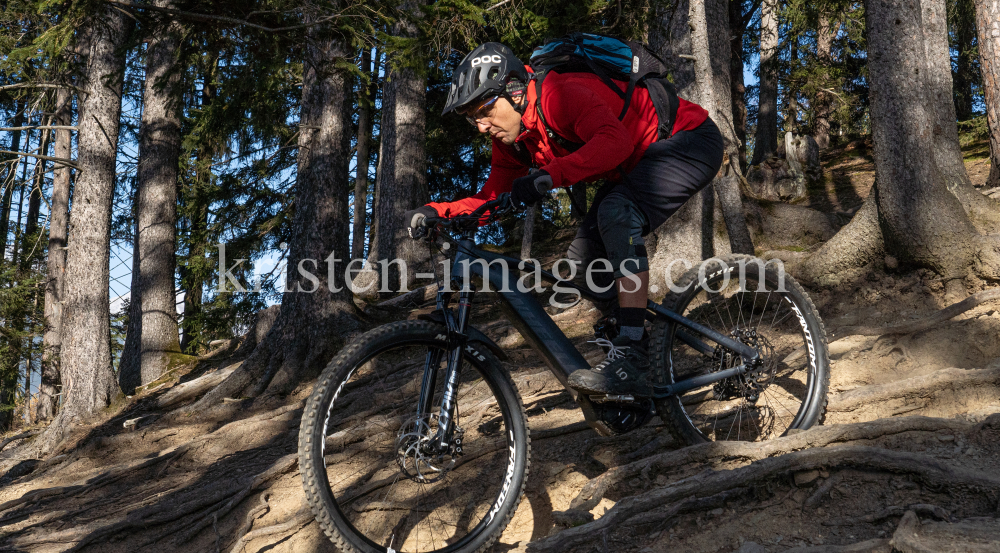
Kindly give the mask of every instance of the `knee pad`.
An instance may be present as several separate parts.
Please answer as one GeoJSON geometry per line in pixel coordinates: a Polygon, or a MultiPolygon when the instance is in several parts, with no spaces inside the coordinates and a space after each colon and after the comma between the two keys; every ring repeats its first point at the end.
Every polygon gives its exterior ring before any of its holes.
{"type": "Polygon", "coordinates": [[[615,270],[614,277],[619,278],[625,276],[624,269],[633,274],[645,272],[649,270],[647,253],[642,233],[646,220],[645,216],[635,203],[623,194],[613,191],[600,204],[598,214],[599,230],[609,258],[615,270]]]}

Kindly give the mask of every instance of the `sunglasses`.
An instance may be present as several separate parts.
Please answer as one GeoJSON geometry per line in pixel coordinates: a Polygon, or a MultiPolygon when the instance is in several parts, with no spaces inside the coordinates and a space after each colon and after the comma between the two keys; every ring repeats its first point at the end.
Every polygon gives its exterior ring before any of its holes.
{"type": "Polygon", "coordinates": [[[489,99],[477,106],[473,106],[461,112],[473,126],[478,126],[478,120],[488,117],[499,96],[494,97],[489,99]]]}

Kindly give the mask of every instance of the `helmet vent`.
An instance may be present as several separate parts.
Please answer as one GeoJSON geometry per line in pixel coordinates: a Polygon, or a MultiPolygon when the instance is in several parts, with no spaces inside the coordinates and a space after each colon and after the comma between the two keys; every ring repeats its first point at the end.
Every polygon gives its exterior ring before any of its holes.
{"type": "Polygon", "coordinates": [[[476,68],[473,70],[472,81],[473,85],[476,89],[481,86],[482,82],[480,78],[481,70],[480,68],[476,68]]]}
{"type": "Polygon", "coordinates": [[[487,76],[487,80],[495,80],[497,76],[499,73],[499,67],[495,66],[493,66],[490,70],[487,76]]]}

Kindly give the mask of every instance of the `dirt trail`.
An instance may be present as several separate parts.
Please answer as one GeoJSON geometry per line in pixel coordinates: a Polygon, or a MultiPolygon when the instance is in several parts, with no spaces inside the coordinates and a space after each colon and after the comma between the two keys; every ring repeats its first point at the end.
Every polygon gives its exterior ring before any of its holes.
{"type": "MultiPolygon", "coordinates": [[[[923,332],[892,336],[851,336],[857,325],[886,326],[927,317],[943,306],[943,287],[924,273],[888,272],[876,266],[865,280],[834,290],[810,292],[826,322],[831,341],[831,397],[825,425],[762,444],[715,443],[681,449],[658,418],[625,436],[600,437],[590,430],[566,392],[488,300],[480,305],[479,326],[510,353],[506,363],[524,400],[532,432],[532,470],[524,500],[494,551],[552,551],[800,553],[950,551],[1000,551],[1000,309],[998,302],[984,304],[923,332]]],[[[79,427],[71,440],[48,459],[18,463],[0,478],[0,551],[58,552],[209,551],[334,552],[305,507],[295,454],[301,408],[313,385],[306,382],[288,398],[223,402],[204,412],[188,413],[184,408],[240,360],[217,355],[180,370],[169,383],[135,397],[93,423],[79,427]]],[[[585,303],[553,317],[592,361],[602,354],[589,340],[597,313],[585,303]]],[[[12,451],[31,437],[8,442],[0,452],[0,465],[12,451]]],[[[987,283],[969,282],[970,292],[986,289],[987,283]]],[[[862,177],[856,194],[866,194],[862,177]]]]}

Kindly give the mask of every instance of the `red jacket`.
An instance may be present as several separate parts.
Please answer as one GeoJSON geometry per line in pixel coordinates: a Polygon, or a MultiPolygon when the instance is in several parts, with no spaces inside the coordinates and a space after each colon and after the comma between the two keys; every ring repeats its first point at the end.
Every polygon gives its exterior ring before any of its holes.
{"type": "MultiPolygon", "coordinates": [[[[619,165],[628,173],[634,168],[650,144],[656,141],[658,119],[647,89],[639,87],[635,89],[630,107],[622,121],[617,120],[625,102],[596,75],[588,73],[553,73],[546,77],[543,84],[543,113],[554,133],[570,141],[585,144],[572,154],[548,138],[536,108],[537,97],[533,83],[527,86],[527,106],[522,117],[523,132],[515,141],[522,148],[526,147],[535,165],[551,174],[555,187],[567,187],[580,182],[620,179],[619,165]]],[[[510,191],[513,180],[527,174],[529,167],[511,146],[505,145],[500,139],[493,139],[490,176],[477,194],[459,201],[428,204],[442,216],[453,216],[469,213],[501,193],[510,191]]],[[[673,132],[695,129],[708,118],[707,111],[696,104],[680,99],[673,132]]],[[[628,83],[616,82],[624,92],[628,83]]]]}

